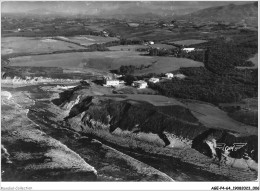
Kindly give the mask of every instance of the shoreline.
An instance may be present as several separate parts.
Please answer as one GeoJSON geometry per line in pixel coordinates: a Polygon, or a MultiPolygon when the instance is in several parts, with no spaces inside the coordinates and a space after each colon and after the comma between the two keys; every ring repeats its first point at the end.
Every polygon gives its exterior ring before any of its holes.
{"type": "Polygon", "coordinates": [[[7,102],[3,102],[6,98],[2,96],[2,113],[1,117],[2,125],[1,131],[2,137],[2,145],[10,155],[9,158],[11,162],[8,163],[2,162],[2,181],[33,181],[64,180],[66,181],[73,180],[73,176],[79,178],[79,180],[95,180],[97,173],[95,169],[84,161],[79,155],[57,140],[49,136],[39,129],[38,125],[28,118],[26,117],[29,110],[27,107],[33,105],[33,103],[28,103],[29,100],[21,93],[16,94],[9,92],[13,96],[12,100],[8,100],[7,102]],[[57,172],[48,175],[44,173],[49,171],[57,172]],[[70,173],[72,177],[68,176],[70,173]],[[64,169],[61,171],[58,169],[64,169]]]}

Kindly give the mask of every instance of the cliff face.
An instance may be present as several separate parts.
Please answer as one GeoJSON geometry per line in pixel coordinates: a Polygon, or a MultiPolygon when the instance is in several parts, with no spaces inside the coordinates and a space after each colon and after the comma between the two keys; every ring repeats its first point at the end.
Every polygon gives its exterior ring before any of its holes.
{"type": "MultiPolygon", "coordinates": [[[[231,151],[230,155],[235,158],[242,158],[245,153],[249,154],[250,157],[256,161],[258,161],[257,154],[257,136],[253,135],[245,135],[219,128],[215,128],[202,124],[189,108],[182,104],[177,104],[156,106],[148,102],[129,99],[122,95],[118,96],[95,96],[82,93],[83,86],[62,92],[60,95],[60,99],[54,100],[54,103],[61,106],[66,106],[65,109],[69,109],[69,114],[63,119],[67,122],[75,118],[79,118],[81,125],[77,129],[83,132],[90,130],[98,132],[100,128],[113,136],[115,134],[126,134],[136,136],[140,139],[147,140],[148,138],[150,142],[154,142],[161,147],[165,146],[172,147],[176,147],[176,139],[181,140],[186,140],[185,147],[192,147],[208,157],[212,157],[212,152],[205,142],[214,140],[218,143],[223,143],[229,146],[233,146],[234,143],[247,143],[244,147],[240,148],[236,151],[231,151]]],[[[222,148],[216,148],[219,159],[221,158],[222,148]]]]}
{"type": "MultiPolygon", "coordinates": [[[[163,133],[166,132],[187,138],[192,139],[208,128],[202,126],[193,116],[188,109],[178,105],[174,106],[170,106],[158,107],[152,105],[146,102],[141,102],[128,100],[118,101],[110,99],[99,100],[99,103],[91,105],[89,109],[85,111],[85,116],[89,116],[92,120],[99,121],[110,126],[110,132],[112,132],[117,128],[118,128],[136,133],[141,132],[158,134],[159,136],[163,136],[163,133]]],[[[83,116],[82,121],[86,123],[89,118],[84,118],[83,116]]]]}

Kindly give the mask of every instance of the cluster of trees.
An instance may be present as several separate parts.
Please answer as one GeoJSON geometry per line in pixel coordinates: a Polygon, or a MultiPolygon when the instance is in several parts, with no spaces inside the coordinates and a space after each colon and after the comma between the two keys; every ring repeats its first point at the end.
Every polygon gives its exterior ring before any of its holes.
{"type": "Polygon", "coordinates": [[[118,73],[125,75],[128,74],[132,74],[136,71],[134,70],[141,70],[146,69],[152,66],[150,65],[143,65],[143,64],[139,66],[131,65],[124,65],[120,66],[118,73]]]}
{"type": "MultiPolygon", "coordinates": [[[[151,84],[151,88],[157,91],[166,96],[173,97],[188,99],[193,99],[212,103],[217,105],[219,103],[224,103],[240,101],[241,99],[249,97],[257,97],[257,82],[253,82],[253,81],[249,84],[244,81],[239,81],[229,76],[224,77],[209,71],[203,67],[197,68],[181,68],[180,72],[189,77],[182,80],[177,79],[173,79],[170,81],[166,81],[154,84],[151,84]]],[[[250,76],[257,75],[252,72],[247,74],[250,76]]],[[[257,72],[257,70],[254,71],[257,72]]]]}
{"type": "Polygon", "coordinates": [[[179,58],[186,58],[191,59],[197,61],[203,62],[204,60],[204,51],[197,50],[190,52],[183,51],[182,52],[181,47],[177,48],[167,49],[162,49],[152,48],[148,49],[149,53],[147,54],[150,56],[173,56],[179,58]]]}
{"type": "Polygon", "coordinates": [[[257,53],[257,49],[239,46],[236,45],[231,43],[220,43],[222,44],[217,44],[206,51],[205,56],[205,67],[206,67],[211,71],[215,73],[228,73],[233,72],[234,68],[238,66],[252,66],[253,64],[252,62],[248,61],[247,61],[250,57],[256,53],[257,53]]]}
{"type": "Polygon", "coordinates": [[[220,73],[229,73],[233,71],[237,66],[245,66],[249,67],[255,65],[251,61],[247,61],[250,57],[257,53],[258,49],[257,36],[254,34],[249,34],[252,36],[247,36],[243,39],[236,39],[232,41],[227,42],[224,38],[220,38],[196,45],[193,46],[198,49],[204,49],[204,51],[198,51],[186,52],[181,50],[182,46],[174,49],[164,49],[150,48],[148,55],[153,56],[173,56],[181,58],[186,58],[205,63],[205,67],[211,71],[215,73],[215,72],[220,73]]]}
{"type": "Polygon", "coordinates": [[[124,75],[121,79],[125,81],[126,83],[126,85],[131,85],[133,81],[148,79],[152,77],[159,76],[163,76],[164,74],[159,75],[154,73],[148,73],[148,74],[137,76],[136,76],[129,74],[124,75]]]}
{"type": "Polygon", "coordinates": [[[151,49],[148,47],[144,48],[137,48],[136,51],[141,52],[147,52],[151,49]]]}
{"type": "Polygon", "coordinates": [[[197,61],[203,62],[204,60],[204,51],[195,51],[197,50],[190,52],[180,51],[177,55],[177,57],[182,58],[186,58],[191,59],[197,61]]]}
{"type": "Polygon", "coordinates": [[[109,51],[109,49],[103,44],[91,44],[93,45],[89,45],[88,48],[89,51],[109,51]]]}
{"type": "Polygon", "coordinates": [[[207,67],[210,71],[220,73],[228,73],[236,67],[239,66],[250,67],[255,65],[250,61],[247,60],[257,52],[257,47],[254,45],[251,46],[247,43],[244,44],[247,46],[237,45],[232,43],[228,43],[218,40],[216,40],[206,44],[201,48],[204,48],[204,51],[198,51],[186,52],[181,50],[180,48],[176,49],[159,49],[155,48],[149,49],[148,56],[174,56],[180,58],[186,58],[205,63],[205,67],[207,67]]]}
{"type": "Polygon", "coordinates": [[[151,56],[168,56],[172,55],[177,57],[178,53],[179,55],[179,50],[177,49],[171,48],[173,49],[164,49],[150,48],[149,51],[148,55],[151,56]]]}
{"type": "Polygon", "coordinates": [[[141,45],[145,42],[141,40],[133,40],[127,39],[121,38],[123,39],[120,39],[116,41],[111,41],[103,44],[107,47],[115,46],[124,45],[141,45]]]}

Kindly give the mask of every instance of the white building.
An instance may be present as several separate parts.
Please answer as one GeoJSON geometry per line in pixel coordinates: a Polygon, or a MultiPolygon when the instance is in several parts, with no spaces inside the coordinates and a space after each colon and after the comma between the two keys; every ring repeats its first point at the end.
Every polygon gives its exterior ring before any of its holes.
{"type": "Polygon", "coordinates": [[[151,45],[156,44],[152,41],[147,42],[151,45]]]}
{"type": "Polygon", "coordinates": [[[191,52],[195,50],[195,48],[184,48],[181,50],[188,52],[186,53],[191,52]]]}
{"type": "Polygon", "coordinates": [[[109,35],[106,31],[103,31],[103,35],[106,37],[110,36],[109,35]]]}
{"type": "Polygon", "coordinates": [[[112,79],[108,76],[106,77],[104,77],[103,80],[104,86],[110,87],[113,86],[118,86],[120,82],[118,82],[120,81],[116,79],[112,79]]]}
{"type": "Polygon", "coordinates": [[[167,73],[164,75],[168,78],[173,78],[175,76],[171,73],[167,73]]]}
{"type": "Polygon", "coordinates": [[[160,81],[159,78],[151,78],[150,77],[149,82],[154,83],[156,83],[160,81]]]}
{"type": "Polygon", "coordinates": [[[120,82],[118,81],[120,80],[105,80],[104,86],[109,86],[107,87],[114,86],[118,86],[120,82]]]}
{"type": "Polygon", "coordinates": [[[140,81],[133,81],[133,83],[131,84],[134,88],[135,87],[139,89],[143,89],[147,87],[148,86],[147,82],[146,82],[142,80],[138,80],[140,81]]]}
{"type": "Polygon", "coordinates": [[[116,78],[120,78],[124,75],[113,74],[113,77],[116,78]]]}

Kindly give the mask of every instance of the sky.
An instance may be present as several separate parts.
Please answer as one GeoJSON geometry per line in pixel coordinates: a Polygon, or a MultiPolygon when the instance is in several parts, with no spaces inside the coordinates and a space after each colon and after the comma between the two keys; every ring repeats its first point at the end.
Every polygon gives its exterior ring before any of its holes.
{"type": "Polygon", "coordinates": [[[91,15],[96,15],[106,13],[121,13],[120,10],[129,11],[134,10],[138,8],[142,11],[152,11],[154,12],[159,11],[168,10],[172,11],[177,14],[183,12],[190,12],[209,7],[214,6],[226,5],[231,3],[236,4],[243,4],[249,2],[241,1],[10,1],[6,1],[1,4],[2,13],[8,13],[12,12],[19,13],[25,13],[32,10],[46,11],[46,10],[54,12],[64,13],[69,14],[76,14],[81,13],[91,15]]]}

